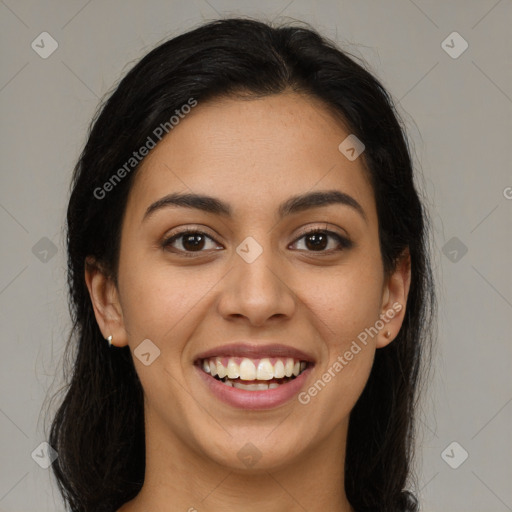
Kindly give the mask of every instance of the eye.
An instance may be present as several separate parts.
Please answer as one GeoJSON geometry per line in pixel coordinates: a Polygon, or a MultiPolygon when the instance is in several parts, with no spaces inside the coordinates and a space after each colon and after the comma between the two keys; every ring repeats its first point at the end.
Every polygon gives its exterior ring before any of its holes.
{"type": "Polygon", "coordinates": [[[309,229],[298,238],[295,243],[304,239],[305,245],[309,253],[310,252],[317,252],[330,253],[350,248],[353,246],[353,242],[339,234],[329,230],[318,228],[309,229]],[[335,248],[337,242],[338,249],[334,248],[327,250],[325,250],[329,243],[330,239],[335,241],[335,248]]]}
{"type": "MultiPolygon", "coordinates": [[[[332,231],[320,228],[312,228],[304,232],[294,243],[304,240],[307,252],[331,253],[351,248],[353,246],[353,242],[339,234],[332,231]],[[334,248],[325,250],[328,246],[330,241],[334,243],[334,248]]],[[[193,253],[199,253],[204,251],[207,240],[216,243],[214,239],[204,232],[197,229],[187,229],[172,235],[166,238],[162,241],[162,248],[174,252],[187,257],[194,257],[193,253]],[[181,248],[175,246],[177,241],[181,248]]],[[[215,249],[215,243],[213,248],[215,249]]]]}
{"type": "Polygon", "coordinates": [[[188,229],[177,233],[176,233],[162,241],[162,248],[166,249],[171,248],[171,252],[177,252],[182,253],[183,256],[193,256],[188,253],[199,252],[204,252],[206,239],[216,243],[216,241],[204,232],[196,229],[188,229]],[[173,246],[178,240],[178,245],[181,245],[182,249],[177,249],[173,246]]]}

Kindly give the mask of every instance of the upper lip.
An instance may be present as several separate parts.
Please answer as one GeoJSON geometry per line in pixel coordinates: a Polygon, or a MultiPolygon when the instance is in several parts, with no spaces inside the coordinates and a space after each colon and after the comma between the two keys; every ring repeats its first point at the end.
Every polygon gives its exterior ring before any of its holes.
{"type": "Polygon", "coordinates": [[[246,343],[230,343],[210,349],[197,355],[194,362],[213,357],[244,357],[256,359],[267,357],[284,357],[297,359],[303,361],[314,363],[314,357],[307,353],[293,347],[280,344],[266,344],[266,345],[246,343]]]}

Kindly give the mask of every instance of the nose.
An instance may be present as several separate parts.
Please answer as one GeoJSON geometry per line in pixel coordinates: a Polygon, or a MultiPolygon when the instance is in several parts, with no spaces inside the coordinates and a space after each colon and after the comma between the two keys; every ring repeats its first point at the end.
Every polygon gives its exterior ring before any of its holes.
{"type": "Polygon", "coordinates": [[[273,257],[271,249],[263,251],[257,259],[249,263],[235,253],[232,271],[228,272],[223,282],[223,289],[218,304],[219,313],[227,320],[243,317],[254,326],[261,326],[273,318],[279,318],[283,321],[292,317],[296,308],[296,298],[291,288],[291,283],[286,283],[286,277],[273,257]]]}

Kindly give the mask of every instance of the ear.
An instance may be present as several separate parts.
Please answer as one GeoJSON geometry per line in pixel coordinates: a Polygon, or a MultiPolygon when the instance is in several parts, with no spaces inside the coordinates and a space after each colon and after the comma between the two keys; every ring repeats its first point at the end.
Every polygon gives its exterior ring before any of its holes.
{"type": "Polygon", "coordinates": [[[399,257],[396,263],[396,269],[386,280],[383,291],[382,304],[381,319],[385,324],[378,336],[376,344],[376,348],[381,348],[387,346],[397,335],[402,325],[405,315],[407,299],[410,287],[411,273],[410,257],[409,248],[406,248],[399,257]],[[390,333],[389,337],[385,336],[386,331],[390,333]]]}
{"type": "Polygon", "coordinates": [[[112,344],[119,347],[124,346],[128,344],[126,331],[123,318],[122,309],[119,300],[118,291],[116,286],[112,279],[104,269],[91,257],[87,257],[85,263],[85,279],[95,315],[98,325],[105,339],[112,335],[112,344]]]}

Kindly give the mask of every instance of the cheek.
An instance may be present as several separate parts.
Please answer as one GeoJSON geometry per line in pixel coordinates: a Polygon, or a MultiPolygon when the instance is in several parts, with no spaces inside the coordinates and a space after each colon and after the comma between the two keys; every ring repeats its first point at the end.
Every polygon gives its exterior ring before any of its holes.
{"type": "Polygon", "coordinates": [[[303,289],[303,296],[307,298],[307,304],[312,312],[311,318],[324,340],[326,352],[319,369],[319,378],[307,392],[303,403],[310,399],[316,400],[320,413],[333,416],[324,421],[334,424],[349,413],[362,392],[369,376],[375,355],[375,331],[371,329],[379,318],[382,294],[382,278],[381,267],[378,260],[367,258],[360,258],[354,265],[345,265],[336,272],[310,280],[311,285],[303,289]],[[332,415],[333,405],[337,412],[332,415]]]}
{"type": "Polygon", "coordinates": [[[374,325],[380,313],[382,294],[382,276],[378,265],[363,264],[355,266],[345,266],[335,273],[326,274],[313,277],[302,291],[304,301],[324,326],[323,331],[332,344],[338,346],[353,338],[370,326],[374,325]]]}
{"type": "Polygon", "coordinates": [[[169,339],[176,339],[178,331],[182,330],[187,324],[188,317],[193,314],[194,308],[200,307],[201,302],[216,282],[207,274],[195,272],[192,268],[187,271],[177,271],[169,267],[160,268],[147,266],[143,267],[132,266],[141,270],[137,273],[133,272],[125,272],[123,276],[120,270],[120,281],[124,322],[128,332],[130,342],[135,342],[141,337],[152,339],[160,346],[168,345],[169,339]]]}
{"type": "Polygon", "coordinates": [[[359,398],[367,382],[373,363],[375,352],[375,338],[368,335],[366,330],[375,324],[379,317],[380,297],[380,288],[374,283],[381,283],[377,277],[372,280],[363,280],[360,273],[352,275],[345,274],[337,279],[326,279],[323,286],[317,285],[309,290],[309,301],[313,310],[312,321],[323,338],[325,351],[317,370],[316,378],[299,398],[300,403],[306,405],[310,403],[312,415],[317,413],[326,429],[334,428],[342,419],[347,417],[359,398]]]}

